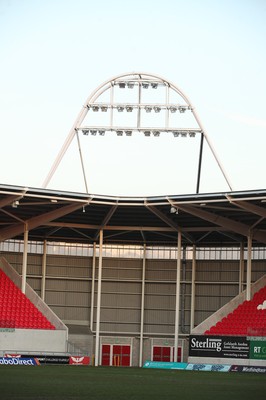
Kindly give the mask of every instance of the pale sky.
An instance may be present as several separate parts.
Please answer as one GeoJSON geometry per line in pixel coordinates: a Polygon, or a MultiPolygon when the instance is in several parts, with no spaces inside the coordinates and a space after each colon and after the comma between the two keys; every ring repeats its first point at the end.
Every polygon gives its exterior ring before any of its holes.
{"type": "MultiPolygon", "coordinates": [[[[77,116],[90,93],[103,82],[123,73],[144,72],[159,75],[172,82],[186,94],[194,106],[230,181],[234,190],[265,189],[266,107],[266,0],[136,0],[132,1],[106,0],[0,0],[0,120],[1,152],[0,184],[41,187],[77,116]]],[[[195,193],[197,156],[189,148],[180,155],[180,141],[173,137],[145,138],[141,137],[121,138],[107,135],[103,137],[85,137],[83,150],[90,194],[137,196],[187,194],[195,193]]],[[[73,142],[48,187],[52,189],[85,192],[76,141],[73,142]]],[[[208,193],[230,191],[207,147],[204,155],[200,192],[208,193]]]]}

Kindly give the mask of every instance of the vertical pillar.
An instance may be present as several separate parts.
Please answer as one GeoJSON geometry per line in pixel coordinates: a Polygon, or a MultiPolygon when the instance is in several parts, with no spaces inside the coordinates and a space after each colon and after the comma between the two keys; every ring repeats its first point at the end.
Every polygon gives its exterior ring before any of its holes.
{"type": "Polygon", "coordinates": [[[145,280],[146,260],[146,244],[144,244],[143,251],[143,256],[142,275],[142,284],[141,303],[141,312],[140,331],[140,339],[139,358],[139,367],[142,367],[143,359],[143,341],[144,321],[144,310],[145,290],[145,280]]]}
{"type": "Polygon", "coordinates": [[[93,324],[94,306],[94,301],[95,283],[95,277],[96,259],[96,242],[94,242],[93,245],[93,251],[92,268],[92,272],[91,291],[91,303],[90,322],[90,328],[92,332],[93,330],[93,324]]]}
{"type": "Polygon", "coordinates": [[[174,362],[177,362],[178,353],[178,349],[179,329],[179,315],[180,295],[180,282],[181,262],[181,233],[179,230],[178,235],[177,262],[177,266],[176,287],[176,296],[175,317],[175,328],[174,349],[174,362]]]}
{"type": "Polygon", "coordinates": [[[42,266],[42,272],[41,289],[41,298],[44,302],[45,300],[45,294],[46,280],[46,276],[47,254],[47,242],[48,241],[44,240],[43,245],[43,249],[42,266]]]}
{"type": "Polygon", "coordinates": [[[240,253],[239,270],[239,294],[243,291],[243,287],[244,271],[244,246],[242,242],[240,245],[240,253]]]}
{"type": "Polygon", "coordinates": [[[102,254],[103,236],[103,232],[104,231],[100,230],[99,241],[99,256],[98,275],[97,296],[97,302],[96,323],[96,329],[95,350],[95,366],[99,366],[99,347],[100,327],[100,320],[101,300],[101,290],[102,270],[102,254]]]}
{"type": "Polygon", "coordinates": [[[252,267],[251,267],[252,249],[252,235],[250,232],[250,235],[248,237],[248,243],[247,262],[247,267],[246,286],[246,300],[250,300],[251,298],[251,271],[252,267]]]}
{"type": "Polygon", "coordinates": [[[22,273],[22,282],[21,287],[22,293],[24,293],[25,295],[26,285],[27,266],[27,262],[28,244],[28,228],[27,224],[25,224],[24,231],[24,247],[23,254],[22,273]]]}
{"type": "Polygon", "coordinates": [[[192,331],[194,327],[195,311],[195,286],[196,268],[196,247],[197,246],[193,245],[192,262],[192,268],[191,287],[191,306],[190,325],[190,332],[192,331]]]}

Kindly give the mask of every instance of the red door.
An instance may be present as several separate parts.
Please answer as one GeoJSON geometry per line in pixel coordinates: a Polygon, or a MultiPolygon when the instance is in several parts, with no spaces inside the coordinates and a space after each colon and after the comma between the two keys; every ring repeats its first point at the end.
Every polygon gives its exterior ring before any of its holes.
{"type": "Polygon", "coordinates": [[[130,366],[130,346],[128,345],[113,345],[113,361],[112,365],[115,366],[130,366]]]}
{"type": "Polygon", "coordinates": [[[166,362],[170,362],[171,358],[171,347],[154,346],[153,349],[153,361],[166,362]]]}
{"type": "MultiPolygon", "coordinates": [[[[154,346],[153,348],[153,352],[152,356],[153,356],[152,360],[154,361],[163,362],[172,362],[174,359],[174,347],[166,346],[154,346]]],[[[177,361],[180,362],[181,362],[182,358],[182,348],[180,347],[178,347],[178,352],[177,361]]]]}
{"type": "Polygon", "coordinates": [[[109,345],[102,345],[102,360],[101,365],[108,366],[110,366],[110,352],[111,346],[109,345]]]}

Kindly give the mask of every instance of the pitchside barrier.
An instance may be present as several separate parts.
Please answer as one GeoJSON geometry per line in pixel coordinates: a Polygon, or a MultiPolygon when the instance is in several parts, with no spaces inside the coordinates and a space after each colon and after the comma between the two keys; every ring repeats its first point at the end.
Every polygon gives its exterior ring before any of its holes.
{"type": "Polygon", "coordinates": [[[143,368],[166,369],[175,370],[198,371],[221,372],[233,372],[256,373],[266,373],[266,367],[260,366],[250,366],[219,364],[209,364],[197,363],[193,364],[193,363],[158,362],[150,361],[146,361],[143,366],[143,368]]]}
{"type": "MultiPolygon", "coordinates": [[[[36,365],[56,365],[54,364],[61,365],[90,365],[90,357],[86,356],[67,356],[45,355],[35,355],[15,354],[5,354],[5,357],[2,357],[3,360],[9,359],[18,360],[26,360],[30,359],[37,360],[35,361],[39,364],[36,365]]],[[[17,365],[22,365],[18,363],[17,365]]],[[[5,364],[4,362],[1,364],[5,364]]]]}

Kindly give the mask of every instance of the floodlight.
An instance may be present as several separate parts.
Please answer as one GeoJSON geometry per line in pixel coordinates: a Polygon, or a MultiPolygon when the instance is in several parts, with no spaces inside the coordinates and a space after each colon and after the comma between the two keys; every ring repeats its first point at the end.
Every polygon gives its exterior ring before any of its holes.
{"type": "Polygon", "coordinates": [[[181,137],[187,137],[187,132],[185,131],[181,131],[181,137]]]}
{"type": "Polygon", "coordinates": [[[118,130],[116,131],[117,135],[118,136],[123,136],[123,131],[122,130],[118,130]]]}
{"type": "Polygon", "coordinates": [[[128,112],[132,112],[133,111],[133,107],[131,106],[126,106],[126,111],[128,112]]]}
{"type": "Polygon", "coordinates": [[[160,135],[160,131],[156,130],[154,132],[153,130],[153,134],[155,137],[159,137],[160,135]]]}
{"type": "Polygon", "coordinates": [[[196,136],[196,132],[192,131],[190,132],[189,133],[189,137],[195,137],[196,136]]]}
{"type": "Polygon", "coordinates": [[[153,82],[152,81],[151,86],[153,89],[157,89],[158,85],[158,83],[153,82]]]}
{"type": "Polygon", "coordinates": [[[100,136],[104,136],[105,134],[105,130],[98,130],[98,132],[100,136]]]}
{"type": "Polygon", "coordinates": [[[126,130],[125,132],[126,136],[132,136],[132,131],[130,130],[126,130]]]}
{"type": "Polygon", "coordinates": [[[90,130],[91,135],[96,136],[97,132],[97,130],[90,130]]]}
{"type": "Polygon", "coordinates": [[[103,112],[107,112],[108,108],[107,106],[101,106],[101,111],[103,112]]]}
{"type": "Polygon", "coordinates": [[[171,113],[175,113],[177,111],[177,107],[173,106],[169,106],[171,107],[169,108],[171,113]]]}
{"type": "Polygon", "coordinates": [[[184,113],[186,111],[186,107],[182,106],[178,106],[180,107],[178,108],[180,112],[180,113],[184,113]]]}
{"type": "Polygon", "coordinates": [[[179,131],[174,131],[172,132],[174,137],[178,137],[179,135],[179,131]]]}
{"type": "Polygon", "coordinates": [[[152,107],[148,106],[145,106],[145,110],[148,114],[149,113],[152,111],[152,107]]]}
{"type": "Polygon", "coordinates": [[[171,206],[170,211],[171,214],[178,214],[178,208],[174,206],[171,206]]]}
{"type": "Polygon", "coordinates": [[[84,130],[86,129],[82,130],[83,135],[88,135],[89,134],[89,130],[84,130]]]}
{"type": "Polygon", "coordinates": [[[92,106],[92,110],[95,112],[98,112],[99,110],[99,106],[92,106]]]}
{"type": "Polygon", "coordinates": [[[154,109],[155,113],[159,113],[161,110],[161,108],[157,106],[155,106],[154,109]]]}
{"type": "Polygon", "coordinates": [[[126,85],[125,82],[119,82],[119,88],[125,88],[126,85]]]}
{"type": "Polygon", "coordinates": [[[134,88],[134,82],[128,82],[127,85],[127,87],[131,89],[134,88]]]}
{"type": "Polygon", "coordinates": [[[142,86],[144,89],[148,89],[149,85],[150,84],[146,82],[142,82],[142,86]]]}
{"type": "Polygon", "coordinates": [[[144,133],[145,136],[148,137],[151,135],[151,131],[147,130],[145,130],[144,133]]]}
{"type": "Polygon", "coordinates": [[[117,108],[118,112],[123,112],[124,110],[124,106],[118,106],[117,108]]]}

